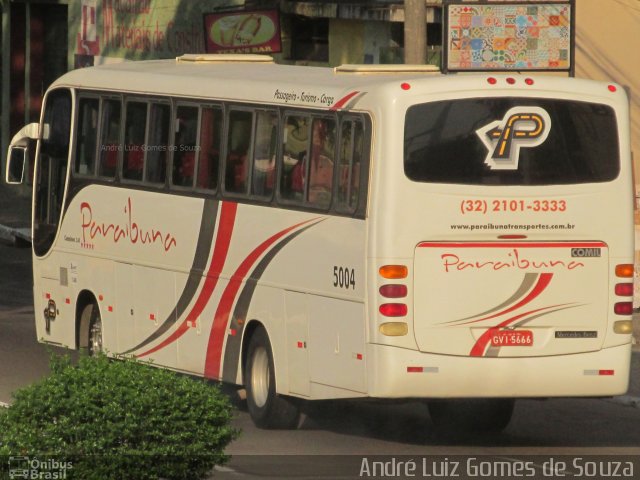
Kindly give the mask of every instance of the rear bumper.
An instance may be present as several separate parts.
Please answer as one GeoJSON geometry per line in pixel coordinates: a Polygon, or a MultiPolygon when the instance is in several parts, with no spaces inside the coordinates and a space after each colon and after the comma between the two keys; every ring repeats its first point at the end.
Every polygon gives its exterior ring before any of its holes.
{"type": "Polygon", "coordinates": [[[437,398],[503,397],[510,398],[533,397],[582,397],[622,395],[628,390],[631,349],[631,344],[624,345],[587,353],[541,357],[513,358],[485,358],[439,355],[381,345],[369,344],[367,359],[369,396],[381,398],[400,398],[404,397],[437,398]],[[422,367],[423,372],[408,372],[407,367],[418,367],[422,367]]]}

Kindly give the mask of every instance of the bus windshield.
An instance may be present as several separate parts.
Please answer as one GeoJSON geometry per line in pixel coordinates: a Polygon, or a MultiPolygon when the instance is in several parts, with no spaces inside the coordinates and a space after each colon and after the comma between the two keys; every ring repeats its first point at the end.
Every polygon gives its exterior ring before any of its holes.
{"type": "Polygon", "coordinates": [[[406,113],[404,140],[404,171],[410,180],[421,182],[479,185],[535,185],[572,184],[612,181],[619,173],[619,151],[616,116],[613,109],[601,104],[553,99],[499,97],[495,98],[476,98],[425,103],[410,107],[406,113]],[[511,161],[507,151],[502,159],[489,160],[494,146],[498,150],[499,140],[504,140],[512,126],[511,161]],[[533,112],[534,117],[539,117],[537,125],[529,114],[533,112]],[[546,135],[536,141],[533,137],[542,133],[546,135]]]}

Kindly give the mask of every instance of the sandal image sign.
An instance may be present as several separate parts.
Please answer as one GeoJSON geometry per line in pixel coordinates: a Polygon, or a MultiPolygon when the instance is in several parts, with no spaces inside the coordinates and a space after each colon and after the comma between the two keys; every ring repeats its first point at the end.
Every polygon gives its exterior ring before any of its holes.
{"type": "Polygon", "coordinates": [[[276,53],[281,51],[279,19],[278,11],[255,11],[238,13],[212,14],[206,14],[204,18],[206,39],[206,49],[208,53],[276,53]]]}

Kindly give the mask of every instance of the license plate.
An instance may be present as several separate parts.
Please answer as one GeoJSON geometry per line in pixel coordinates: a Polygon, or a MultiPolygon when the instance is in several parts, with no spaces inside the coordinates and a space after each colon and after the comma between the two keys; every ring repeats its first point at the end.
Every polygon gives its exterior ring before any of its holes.
{"type": "Polygon", "coordinates": [[[519,346],[533,346],[533,335],[532,331],[524,330],[519,330],[517,331],[500,331],[492,335],[491,340],[492,346],[496,347],[519,346]]]}

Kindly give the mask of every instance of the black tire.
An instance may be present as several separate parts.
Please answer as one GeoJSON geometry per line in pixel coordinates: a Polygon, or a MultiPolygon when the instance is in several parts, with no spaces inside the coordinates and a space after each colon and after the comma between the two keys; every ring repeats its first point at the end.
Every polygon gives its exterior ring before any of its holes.
{"type": "Polygon", "coordinates": [[[81,325],[87,325],[87,335],[86,339],[87,343],[87,351],[90,357],[103,353],[102,338],[102,324],[99,309],[94,303],[89,303],[83,310],[81,316],[81,325]]]}
{"type": "Polygon", "coordinates": [[[514,410],[515,400],[511,399],[439,399],[428,401],[428,408],[433,423],[438,433],[448,437],[457,437],[461,435],[496,434],[500,433],[508,426],[514,410]]]}
{"type": "Polygon", "coordinates": [[[265,429],[293,429],[298,426],[300,415],[299,408],[290,401],[276,393],[276,387],[273,356],[269,340],[265,330],[259,327],[254,333],[249,343],[244,377],[244,381],[247,397],[247,407],[254,423],[257,427],[265,429]]]}

